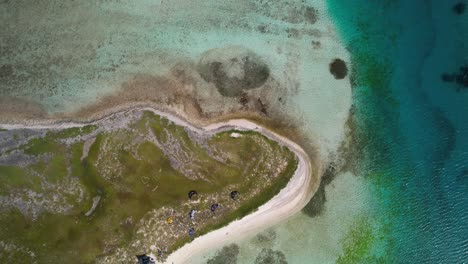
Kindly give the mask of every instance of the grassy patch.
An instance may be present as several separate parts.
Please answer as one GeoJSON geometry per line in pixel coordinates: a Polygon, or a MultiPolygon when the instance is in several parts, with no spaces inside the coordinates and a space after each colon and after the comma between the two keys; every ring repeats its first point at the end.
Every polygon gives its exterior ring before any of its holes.
{"type": "Polygon", "coordinates": [[[56,130],[50,131],[43,137],[36,138],[32,139],[26,144],[22,148],[26,154],[35,155],[46,153],[55,153],[60,152],[60,148],[62,144],[58,141],[61,139],[72,138],[88,134],[98,128],[95,126],[89,125],[89,126],[74,128],[68,128],[63,130],[57,131],[56,130]]]}
{"type": "Polygon", "coordinates": [[[0,166],[0,195],[4,195],[13,190],[16,190],[22,188],[26,188],[36,190],[39,184],[39,179],[36,177],[31,177],[25,169],[19,167],[11,166],[0,166]]]}

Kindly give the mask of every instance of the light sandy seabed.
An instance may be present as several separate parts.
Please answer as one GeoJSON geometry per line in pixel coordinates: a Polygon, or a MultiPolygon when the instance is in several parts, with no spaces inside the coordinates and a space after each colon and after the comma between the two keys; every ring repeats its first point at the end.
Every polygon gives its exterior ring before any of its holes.
{"type": "MultiPolygon", "coordinates": [[[[222,228],[199,237],[190,243],[184,246],[169,256],[167,260],[168,263],[186,263],[194,256],[215,247],[221,243],[224,243],[245,237],[258,232],[284,220],[298,212],[306,205],[317,189],[319,185],[319,179],[312,176],[311,162],[308,156],[300,146],[289,140],[250,121],[243,119],[235,119],[224,122],[211,124],[202,128],[195,127],[187,122],[172,115],[150,108],[142,108],[134,110],[146,110],[167,118],[176,124],[186,127],[192,130],[208,132],[213,132],[233,129],[242,130],[251,130],[256,131],[270,138],[291,149],[296,155],[298,159],[298,166],[293,176],[285,188],[277,195],[253,213],[241,219],[235,221],[222,228]]],[[[0,128],[10,129],[31,128],[40,129],[38,128],[60,129],[85,126],[91,124],[100,122],[102,120],[97,120],[89,123],[82,123],[66,122],[54,124],[32,125],[8,124],[0,124],[0,128]]],[[[112,115],[105,117],[112,118],[112,115]]]]}

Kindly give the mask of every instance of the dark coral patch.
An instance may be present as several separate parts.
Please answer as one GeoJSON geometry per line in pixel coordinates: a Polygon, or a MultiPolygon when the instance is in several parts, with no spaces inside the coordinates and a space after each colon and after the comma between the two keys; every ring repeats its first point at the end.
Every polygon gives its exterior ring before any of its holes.
{"type": "Polygon", "coordinates": [[[207,261],[207,264],[235,264],[237,263],[237,259],[240,251],[239,246],[236,244],[231,244],[226,246],[225,246],[220,250],[217,251],[216,255],[207,261]]]}
{"type": "Polygon", "coordinates": [[[12,66],[8,64],[4,65],[3,64],[0,68],[0,79],[5,79],[13,75],[14,74],[14,70],[12,66]]]}
{"type": "Polygon", "coordinates": [[[311,42],[313,49],[317,49],[321,48],[321,44],[320,41],[313,41],[311,42]]]}
{"type": "Polygon", "coordinates": [[[258,234],[255,238],[254,241],[256,244],[270,244],[274,242],[277,236],[276,232],[273,230],[268,230],[258,234]]]}
{"type": "Polygon", "coordinates": [[[242,92],[239,98],[239,103],[243,106],[245,107],[249,101],[248,94],[246,92],[242,92]]]}
{"type": "Polygon", "coordinates": [[[454,13],[457,13],[455,14],[460,15],[464,13],[466,8],[466,4],[462,2],[458,2],[460,3],[455,4],[452,9],[454,13]]]}
{"type": "Polygon", "coordinates": [[[441,76],[442,81],[447,82],[454,82],[459,85],[460,89],[456,89],[459,91],[463,88],[464,89],[468,88],[468,66],[464,65],[466,66],[462,66],[459,68],[459,72],[453,73],[443,73],[441,76]]]}
{"type": "Polygon", "coordinates": [[[283,252],[275,250],[264,248],[259,254],[255,260],[255,264],[273,264],[271,263],[278,264],[287,264],[286,258],[283,252]]]}
{"type": "Polygon", "coordinates": [[[451,82],[455,81],[456,77],[456,74],[453,74],[443,73],[441,76],[442,81],[447,82],[451,82]]]}
{"type": "Polygon", "coordinates": [[[264,115],[268,115],[267,108],[267,106],[259,97],[257,101],[259,106],[260,112],[264,114],[264,115]]]}
{"type": "Polygon", "coordinates": [[[238,48],[230,49],[228,48],[211,51],[202,58],[198,66],[198,70],[202,78],[209,83],[213,83],[220,93],[221,95],[229,97],[237,96],[241,95],[243,91],[260,87],[264,84],[270,75],[270,69],[257,55],[250,51],[238,48]]]}
{"type": "Polygon", "coordinates": [[[336,58],[331,64],[330,62],[329,68],[330,72],[335,78],[336,79],[342,79],[346,77],[348,73],[348,69],[346,64],[343,60],[336,58]]]}
{"type": "Polygon", "coordinates": [[[312,198],[308,203],[302,210],[303,213],[310,217],[315,217],[321,215],[325,207],[326,197],[325,187],[333,181],[337,173],[335,164],[330,164],[324,174],[321,181],[319,188],[312,198]]]}
{"type": "Polygon", "coordinates": [[[267,25],[259,25],[257,28],[258,31],[262,33],[266,33],[268,32],[268,28],[267,25]]]}
{"type": "Polygon", "coordinates": [[[468,87],[468,66],[463,66],[459,68],[459,71],[457,75],[456,76],[456,83],[466,88],[468,87]]]}
{"type": "Polygon", "coordinates": [[[312,198],[302,210],[303,213],[312,218],[320,215],[323,211],[325,207],[326,198],[325,189],[325,184],[321,183],[320,187],[319,188],[312,198]]]}
{"type": "Polygon", "coordinates": [[[304,14],[305,17],[308,22],[312,24],[316,23],[318,19],[318,12],[315,8],[311,7],[306,7],[304,14]]]}

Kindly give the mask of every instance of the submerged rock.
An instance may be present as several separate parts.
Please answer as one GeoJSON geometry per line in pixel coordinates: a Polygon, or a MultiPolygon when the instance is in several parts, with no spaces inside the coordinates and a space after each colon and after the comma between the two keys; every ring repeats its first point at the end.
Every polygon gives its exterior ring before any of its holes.
{"type": "Polygon", "coordinates": [[[451,74],[447,73],[443,73],[441,76],[442,81],[447,82],[454,82],[458,84],[462,88],[466,89],[468,86],[468,66],[461,66],[459,69],[458,73],[453,73],[451,74]]]}
{"type": "Polygon", "coordinates": [[[464,13],[466,8],[466,7],[465,3],[462,2],[458,2],[460,3],[455,4],[452,9],[454,13],[457,13],[455,14],[460,15],[464,13]]]}
{"type": "Polygon", "coordinates": [[[342,79],[346,77],[348,73],[348,69],[345,62],[343,60],[336,58],[338,59],[333,60],[333,61],[329,66],[330,73],[334,76],[335,79],[342,79]]]}

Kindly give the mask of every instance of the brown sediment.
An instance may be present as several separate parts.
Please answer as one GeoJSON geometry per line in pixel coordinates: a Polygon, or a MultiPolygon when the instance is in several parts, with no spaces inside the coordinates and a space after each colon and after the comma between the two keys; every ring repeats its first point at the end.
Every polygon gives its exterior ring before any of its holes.
{"type": "MultiPolygon", "coordinates": [[[[33,102],[27,102],[18,103],[8,98],[2,98],[6,103],[1,103],[0,123],[34,124],[55,123],[66,121],[85,122],[92,121],[111,114],[114,112],[135,107],[150,107],[176,115],[196,125],[208,124],[226,116],[234,115],[239,116],[260,116],[265,119],[267,115],[274,120],[286,118],[285,109],[289,97],[294,95],[296,91],[294,87],[286,88],[270,76],[268,66],[262,62],[258,56],[245,48],[229,46],[207,52],[198,63],[191,60],[186,60],[175,65],[166,73],[162,75],[154,74],[136,74],[130,79],[122,83],[116,92],[98,98],[96,102],[81,108],[74,112],[54,113],[47,113],[40,105],[33,102]],[[233,67],[232,72],[226,80],[217,78],[211,79],[204,76],[200,69],[201,65],[217,60],[230,64],[226,68],[233,67]],[[216,85],[221,83],[224,88],[235,83],[241,84],[240,89],[232,92],[227,96],[223,96],[216,85]],[[231,78],[237,74],[240,78],[231,78]],[[243,75],[236,70],[244,71],[243,75]],[[283,98],[280,104],[278,98],[283,98]]],[[[3,67],[5,71],[7,75],[12,71],[7,67],[3,67]]],[[[295,119],[288,116],[288,120],[295,119]]]]}
{"type": "Polygon", "coordinates": [[[346,77],[348,73],[348,69],[345,62],[342,60],[337,58],[332,61],[329,66],[330,73],[336,78],[334,79],[342,79],[346,77]]]}
{"type": "Polygon", "coordinates": [[[18,120],[23,120],[44,119],[48,116],[46,112],[41,105],[35,102],[25,99],[9,97],[0,97],[0,110],[1,116],[0,120],[4,123],[13,123],[18,120]]]}
{"type": "Polygon", "coordinates": [[[243,91],[239,97],[225,97],[218,93],[215,87],[201,78],[194,66],[189,64],[185,65],[175,65],[172,70],[163,75],[138,74],[131,79],[123,83],[118,91],[98,99],[95,103],[85,106],[74,112],[48,114],[39,104],[20,99],[2,98],[0,123],[34,124],[55,123],[66,121],[85,122],[93,121],[118,111],[136,107],[151,107],[161,111],[168,112],[197,125],[205,125],[230,116],[243,117],[258,116],[264,119],[267,109],[269,115],[275,119],[281,119],[283,115],[276,98],[287,98],[291,92],[284,89],[273,79],[269,80],[267,84],[254,91],[243,91]],[[260,97],[262,104],[258,101],[260,97]]]}
{"type": "MultiPolygon", "coordinates": [[[[299,128],[302,124],[300,120],[277,111],[272,111],[272,115],[266,116],[262,111],[262,107],[258,107],[243,109],[241,104],[237,103],[238,107],[217,112],[205,112],[202,105],[198,102],[197,98],[192,97],[192,93],[177,92],[178,96],[169,95],[163,98],[158,96],[171,89],[179,89],[177,81],[161,79],[163,77],[145,76],[145,80],[137,79],[133,84],[125,83],[125,88],[116,94],[101,98],[98,102],[71,113],[63,113],[48,115],[37,103],[15,99],[2,98],[0,102],[9,102],[1,104],[0,109],[8,109],[2,113],[0,122],[12,124],[56,124],[69,121],[80,122],[92,122],[109,116],[117,112],[138,108],[150,107],[176,116],[194,125],[199,127],[234,119],[246,119],[262,126],[301,145],[313,161],[318,159],[318,153],[311,137],[299,128]],[[163,85],[154,85],[151,83],[162,81],[163,85]],[[157,86],[158,91],[163,92],[152,91],[157,86]]],[[[257,102],[258,96],[255,100],[248,100],[257,102]]]]}
{"type": "MultiPolygon", "coordinates": [[[[19,124],[23,123],[42,124],[60,123],[65,121],[86,122],[94,121],[110,115],[116,112],[139,107],[149,107],[175,115],[198,126],[202,126],[231,119],[244,118],[263,125],[272,130],[295,141],[304,136],[299,133],[299,120],[279,111],[273,102],[261,93],[250,95],[244,92],[241,98],[225,98],[219,95],[213,95],[209,94],[205,97],[198,94],[199,87],[194,88],[200,80],[189,81],[190,78],[179,79],[170,74],[166,76],[146,75],[137,75],[132,80],[125,82],[117,93],[100,98],[97,102],[70,113],[49,114],[36,102],[13,98],[0,98],[0,108],[2,112],[0,119],[1,123],[14,123],[19,124]],[[265,116],[266,105],[269,104],[269,116],[265,116]],[[206,107],[209,102],[213,107],[206,107]],[[204,100],[212,100],[205,104],[204,100]],[[262,105],[257,101],[261,99],[262,105]]],[[[270,96],[277,101],[277,96],[270,96]]]]}

